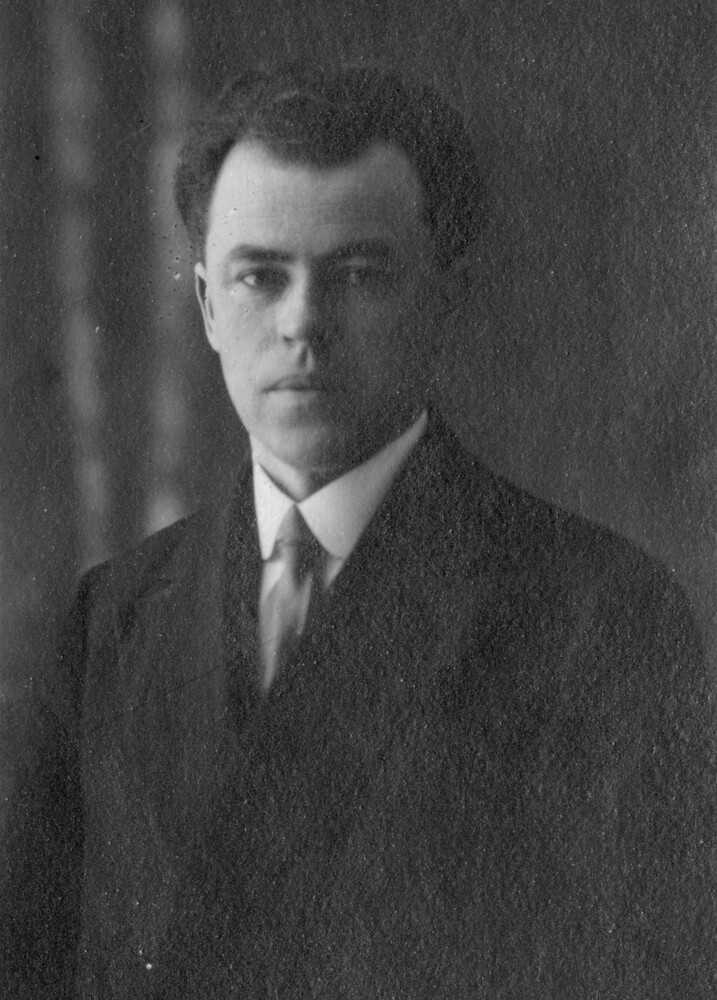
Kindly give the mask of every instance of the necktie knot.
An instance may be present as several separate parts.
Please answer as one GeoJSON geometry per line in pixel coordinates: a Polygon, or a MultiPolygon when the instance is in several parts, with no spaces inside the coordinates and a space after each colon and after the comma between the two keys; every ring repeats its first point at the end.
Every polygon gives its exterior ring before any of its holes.
{"type": "Polygon", "coordinates": [[[276,674],[289,663],[305,627],[313,594],[315,607],[316,596],[322,589],[321,573],[323,564],[324,550],[313,535],[297,507],[293,505],[286,514],[277,533],[274,552],[281,560],[283,566],[281,575],[264,600],[261,610],[261,653],[264,691],[268,690],[276,674]]]}
{"type": "Polygon", "coordinates": [[[320,561],[323,551],[322,547],[311,531],[296,505],[292,505],[287,512],[279,527],[276,538],[275,547],[287,568],[297,581],[303,580],[306,574],[315,568],[320,561]]]}

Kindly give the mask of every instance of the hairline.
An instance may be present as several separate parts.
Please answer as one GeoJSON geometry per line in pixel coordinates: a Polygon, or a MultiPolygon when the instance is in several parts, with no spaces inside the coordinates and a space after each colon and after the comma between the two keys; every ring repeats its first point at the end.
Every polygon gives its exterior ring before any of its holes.
{"type": "Polygon", "coordinates": [[[402,156],[416,181],[420,196],[419,214],[428,231],[433,235],[433,229],[427,216],[427,189],[416,163],[402,143],[393,137],[372,136],[349,155],[336,158],[323,157],[319,149],[313,150],[307,144],[296,148],[295,153],[289,148],[283,147],[281,141],[272,141],[272,136],[263,136],[253,129],[249,129],[229,145],[219,163],[206,196],[201,228],[196,233],[201,237],[200,246],[193,250],[197,262],[206,263],[206,246],[209,229],[210,213],[218,182],[227,160],[233,151],[243,145],[253,145],[264,149],[277,164],[327,172],[355,164],[370,154],[375,147],[394,151],[402,156]]]}

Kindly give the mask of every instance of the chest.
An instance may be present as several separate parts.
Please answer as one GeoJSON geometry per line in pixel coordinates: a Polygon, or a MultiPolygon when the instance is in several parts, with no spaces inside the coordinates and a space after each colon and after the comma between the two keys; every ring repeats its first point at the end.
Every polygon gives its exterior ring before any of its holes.
{"type": "MultiPolygon", "coordinates": [[[[187,995],[248,995],[272,985],[324,982],[327,996],[350,995],[355,982],[374,983],[365,995],[380,996],[393,981],[414,996],[441,996],[434,979],[441,960],[475,984],[500,951],[502,968],[510,966],[511,949],[535,949],[536,919],[568,922],[584,910],[610,848],[612,770],[594,746],[596,724],[581,725],[550,688],[585,622],[554,610],[550,632],[496,576],[477,579],[454,574],[449,581],[436,563],[398,574],[390,563],[374,561],[374,571],[346,574],[289,671],[263,699],[256,692],[256,612],[231,581],[222,606],[204,600],[205,613],[183,621],[168,594],[149,614],[135,615],[102,665],[117,678],[86,733],[84,763],[88,802],[86,854],[85,953],[94,957],[86,972],[109,993],[136,979],[135,996],[153,996],[158,984],[194,983],[187,995]],[[464,941],[483,941],[477,952],[465,953],[464,941]]],[[[594,920],[609,920],[609,905],[594,920]]]]}

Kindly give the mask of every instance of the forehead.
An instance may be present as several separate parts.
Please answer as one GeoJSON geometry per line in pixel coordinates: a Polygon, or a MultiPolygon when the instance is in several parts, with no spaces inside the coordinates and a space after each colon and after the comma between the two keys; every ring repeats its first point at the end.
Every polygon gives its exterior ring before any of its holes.
{"type": "Polygon", "coordinates": [[[233,147],[225,159],[216,181],[208,211],[206,250],[208,257],[226,254],[236,244],[271,245],[289,252],[327,253],[342,243],[357,240],[382,239],[399,248],[428,239],[424,223],[421,184],[409,159],[398,147],[383,143],[373,144],[360,156],[346,163],[326,168],[281,160],[259,141],[245,140],[233,147]]]}

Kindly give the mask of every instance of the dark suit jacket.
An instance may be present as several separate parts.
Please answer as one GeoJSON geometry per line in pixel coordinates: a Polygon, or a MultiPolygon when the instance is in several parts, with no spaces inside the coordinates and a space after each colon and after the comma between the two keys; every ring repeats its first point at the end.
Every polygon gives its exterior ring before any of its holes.
{"type": "Polygon", "coordinates": [[[265,700],[256,693],[256,619],[259,561],[249,473],[222,512],[199,514],[150,538],[138,550],[89,572],[70,622],[57,675],[38,699],[36,757],[16,806],[5,894],[4,996],[175,998],[642,998],[716,996],[714,979],[712,733],[707,683],[691,618],[667,574],[623,540],[536,500],[490,474],[436,423],[413,455],[334,585],[323,618],[265,700]]]}

